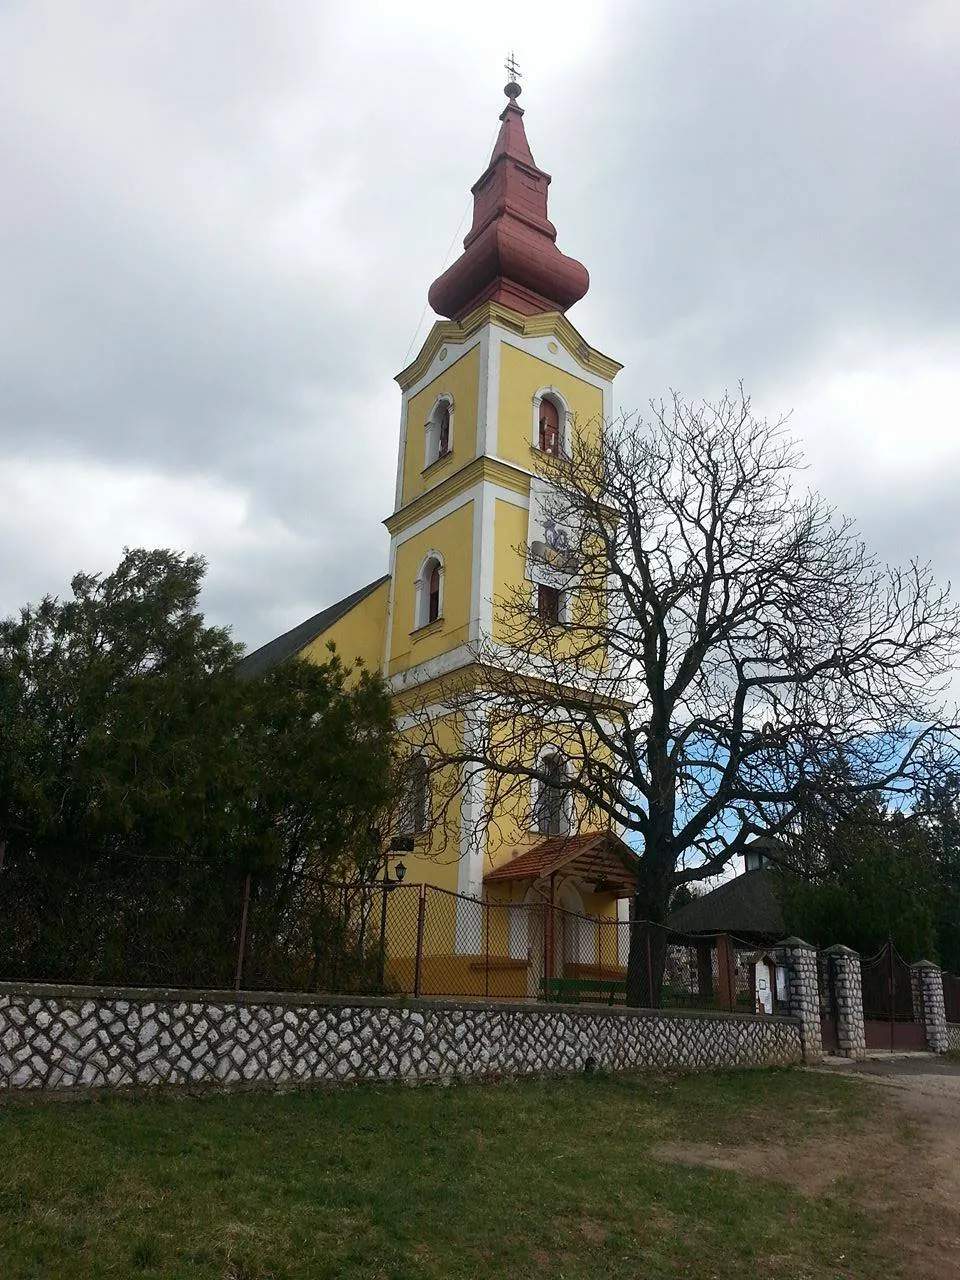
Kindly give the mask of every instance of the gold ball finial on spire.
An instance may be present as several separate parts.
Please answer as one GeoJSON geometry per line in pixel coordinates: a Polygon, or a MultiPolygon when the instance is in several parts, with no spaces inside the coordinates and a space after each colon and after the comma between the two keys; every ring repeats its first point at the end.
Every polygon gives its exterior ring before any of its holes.
{"type": "Polygon", "coordinates": [[[523,77],[512,50],[504,64],[509,79],[507,84],[504,89],[505,95],[513,101],[521,94],[521,87],[518,81],[523,77]]]}

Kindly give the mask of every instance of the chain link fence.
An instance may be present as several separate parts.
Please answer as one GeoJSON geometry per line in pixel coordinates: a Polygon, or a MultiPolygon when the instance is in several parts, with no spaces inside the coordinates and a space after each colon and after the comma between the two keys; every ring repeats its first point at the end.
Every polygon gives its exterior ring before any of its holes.
{"type": "Polygon", "coordinates": [[[302,876],[291,886],[203,866],[130,866],[119,863],[43,880],[43,891],[28,883],[29,868],[6,868],[0,880],[0,980],[200,989],[274,990],[513,1001],[540,1000],[625,1004],[631,945],[644,1002],[680,1009],[757,1009],[759,955],[745,943],[724,935],[687,938],[646,922],[583,915],[538,901],[483,901],[430,885],[359,879],[350,883],[302,876]]]}
{"type": "MultiPolygon", "coordinates": [[[[511,1001],[540,1000],[626,1004],[628,964],[633,939],[644,992],[658,992],[662,1007],[689,1009],[727,1009],[753,1012],[763,1005],[763,984],[767,981],[772,995],[765,1011],[775,1012],[773,962],[753,944],[724,935],[709,935],[692,940],[648,922],[582,915],[542,902],[488,902],[428,885],[378,881],[351,885],[325,886],[324,930],[309,988],[337,992],[511,1001]]],[[[277,967],[258,955],[255,931],[241,956],[240,981],[244,987],[270,986],[269,973],[277,967]]]]}

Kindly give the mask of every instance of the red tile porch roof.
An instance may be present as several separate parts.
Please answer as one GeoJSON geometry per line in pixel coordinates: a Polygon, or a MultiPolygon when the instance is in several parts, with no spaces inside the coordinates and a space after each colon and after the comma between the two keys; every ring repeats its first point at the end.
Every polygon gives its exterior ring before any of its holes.
{"type": "Polygon", "coordinates": [[[494,883],[543,880],[561,870],[582,880],[605,883],[605,891],[620,897],[631,896],[635,889],[637,853],[613,832],[604,831],[550,838],[518,855],[511,860],[487,873],[484,878],[486,884],[494,883]]]}

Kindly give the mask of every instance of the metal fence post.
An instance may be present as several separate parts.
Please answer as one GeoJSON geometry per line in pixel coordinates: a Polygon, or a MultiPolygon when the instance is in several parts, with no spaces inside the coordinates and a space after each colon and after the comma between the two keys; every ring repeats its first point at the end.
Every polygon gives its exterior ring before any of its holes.
{"type": "Polygon", "coordinates": [[[242,982],[244,957],[245,951],[251,884],[251,872],[247,871],[245,880],[243,900],[235,979],[235,991],[239,993],[242,982]]]}
{"type": "Polygon", "coordinates": [[[335,991],[339,979],[340,969],[340,954],[345,949],[346,929],[346,887],[339,887],[337,894],[337,911],[333,953],[331,960],[331,986],[335,991]]]}
{"type": "Polygon", "coordinates": [[[413,995],[418,998],[421,994],[423,945],[425,918],[426,886],[422,883],[419,887],[416,949],[415,962],[413,995]]]}
{"type": "Polygon", "coordinates": [[[894,1052],[894,1028],[896,1007],[895,1002],[895,976],[892,937],[889,936],[886,944],[887,958],[889,1025],[890,1052],[894,1052]]]}
{"type": "Polygon", "coordinates": [[[378,961],[378,994],[383,994],[385,986],[385,939],[387,919],[387,899],[388,889],[386,883],[380,883],[381,901],[380,939],[378,961]]]}
{"type": "Polygon", "coordinates": [[[484,977],[484,993],[485,997],[489,998],[489,975],[490,953],[490,924],[491,904],[488,902],[480,904],[485,916],[485,954],[484,977]]]}
{"type": "Polygon", "coordinates": [[[552,903],[545,906],[544,947],[544,995],[547,1000],[551,999],[550,981],[553,976],[553,928],[554,924],[552,903]]]}

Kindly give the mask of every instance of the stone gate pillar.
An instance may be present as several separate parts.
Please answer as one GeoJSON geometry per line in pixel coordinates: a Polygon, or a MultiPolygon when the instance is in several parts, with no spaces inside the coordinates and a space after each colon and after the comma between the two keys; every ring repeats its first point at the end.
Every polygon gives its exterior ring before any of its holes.
{"type": "Polygon", "coordinates": [[[824,950],[830,966],[837,1020],[837,1054],[856,1060],[863,1060],[866,1056],[866,1049],[860,959],[858,953],[840,943],[824,950]]]}
{"type": "Polygon", "coordinates": [[[784,967],[787,973],[788,1013],[798,1018],[800,1023],[804,1062],[810,1064],[822,1062],[823,1057],[817,967],[816,949],[801,939],[793,937],[782,941],[775,950],[777,964],[784,967]]]}
{"type": "Polygon", "coordinates": [[[948,1043],[942,974],[941,970],[930,961],[923,960],[911,965],[911,984],[914,997],[915,1014],[924,1022],[927,1047],[933,1053],[945,1053],[949,1047],[948,1043]]]}

